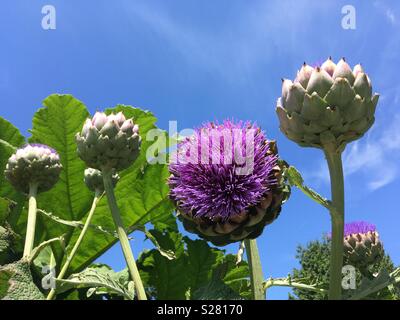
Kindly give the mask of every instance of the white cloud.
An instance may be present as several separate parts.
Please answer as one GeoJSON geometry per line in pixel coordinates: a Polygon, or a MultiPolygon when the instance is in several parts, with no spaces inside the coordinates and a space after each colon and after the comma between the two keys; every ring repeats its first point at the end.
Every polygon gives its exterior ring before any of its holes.
{"type": "MultiPolygon", "coordinates": [[[[345,177],[351,179],[362,179],[371,191],[381,188],[391,183],[399,176],[400,170],[399,164],[400,156],[400,115],[396,115],[386,129],[382,130],[373,130],[364,138],[348,145],[343,155],[343,164],[345,177]]],[[[316,165],[320,168],[305,175],[306,180],[313,180],[320,184],[329,184],[329,172],[325,160],[316,165]]]]}
{"type": "Polygon", "coordinates": [[[392,25],[396,25],[397,23],[397,18],[393,9],[386,5],[384,2],[380,1],[375,1],[374,4],[374,6],[382,12],[382,14],[384,14],[386,18],[392,25]]]}
{"type": "Polygon", "coordinates": [[[386,16],[391,23],[394,24],[396,23],[396,18],[392,10],[388,9],[386,11],[386,16]]]}
{"type": "Polygon", "coordinates": [[[307,1],[279,1],[261,2],[246,6],[242,12],[236,16],[236,20],[227,19],[226,24],[222,20],[217,29],[200,28],[193,24],[186,22],[167,10],[136,3],[132,5],[127,1],[125,10],[130,16],[134,16],[142,21],[158,35],[164,39],[173,49],[178,51],[192,66],[196,66],[216,72],[232,82],[240,82],[252,80],[252,73],[258,70],[261,62],[268,62],[275,58],[278,52],[301,52],[308,44],[298,44],[297,35],[313,27],[312,19],[305,19],[301,12],[310,16],[319,16],[322,10],[329,12],[329,6],[309,0],[307,1]]]}

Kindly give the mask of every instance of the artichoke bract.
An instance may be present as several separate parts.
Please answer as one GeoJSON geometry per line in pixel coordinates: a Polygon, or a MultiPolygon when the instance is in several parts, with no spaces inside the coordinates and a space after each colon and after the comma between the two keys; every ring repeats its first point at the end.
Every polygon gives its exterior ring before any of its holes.
{"type": "Polygon", "coordinates": [[[282,88],[282,96],[278,99],[276,111],[279,118],[281,131],[289,138],[301,146],[323,148],[328,144],[333,145],[336,150],[343,151],[346,144],[359,138],[374,124],[374,116],[379,96],[372,93],[372,87],[370,79],[360,64],[356,65],[353,71],[343,58],[336,65],[330,58],[319,67],[314,68],[304,63],[294,81],[283,79],[282,88]]]}
{"type": "Polygon", "coordinates": [[[28,193],[31,184],[37,184],[37,192],[43,192],[52,188],[58,180],[62,167],[59,156],[55,150],[45,145],[39,144],[29,144],[17,150],[8,160],[5,171],[5,176],[10,183],[18,190],[24,193],[28,193]]]}
{"type": "MultiPolygon", "coordinates": [[[[101,193],[104,192],[104,185],[102,173],[100,170],[95,169],[91,168],[87,168],[84,172],[84,181],[89,190],[93,192],[101,193]]],[[[120,178],[118,174],[114,173],[112,176],[112,182],[114,187],[115,187],[120,178]]]]}
{"type": "Polygon", "coordinates": [[[76,139],[79,157],[86,163],[88,167],[100,170],[109,170],[114,169],[118,171],[125,169],[132,164],[139,154],[141,139],[139,135],[139,126],[134,123],[132,119],[126,119],[122,112],[108,115],[102,112],[97,112],[92,119],[87,119],[81,132],[76,134],[76,139]]]}
{"type": "Polygon", "coordinates": [[[350,264],[360,269],[364,269],[371,265],[379,262],[384,256],[384,251],[382,242],[380,240],[379,235],[374,225],[362,222],[355,222],[345,225],[344,252],[345,263],[350,264]]]}
{"type": "Polygon", "coordinates": [[[289,197],[290,190],[284,181],[282,173],[285,165],[283,161],[279,160],[275,142],[267,140],[261,130],[251,123],[225,121],[221,124],[207,123],[195,131],[194,135],[188,137],[177,146],[176,159],[170,163],[169,168],[171,175],[168,182],[170,187],[170,196],[176,205],[178,213],[178,217],[187,231],[194,233],[216,245],[221,246],[247,239],[254,239],[261,234],[265,226],[273,222],[278,216],[281,210],[282,203],[289,197]],[[250,170],[243,169],[248,165],[250,170]],[[237,155],[241,157],[239,162],[237,155]]]}

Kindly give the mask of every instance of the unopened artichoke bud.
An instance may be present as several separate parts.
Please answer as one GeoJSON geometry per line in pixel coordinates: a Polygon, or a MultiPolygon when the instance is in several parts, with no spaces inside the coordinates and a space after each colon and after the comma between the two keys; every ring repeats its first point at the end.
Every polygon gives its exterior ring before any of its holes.
{"type": "Polygon", "coordinates": [[[55,150],[45,145],[39,144],[29,144],[19,149],[9,158],[5,171],[5,176],[10,183],[18,190],[25,193],[28,193],[30,184],[37,184],[37,191],[40,192],[46,191],[52,188],[58,180],[62,167],[59,156],[55,150]]]}
{"type": "MultiPolygon", "coordinates": [[[[104,192],[104,187],[102,173],[100,170],[95,169],[91,168],[87,168],[84,173],[84,181],[87,186],[92,192],[96,192],[100,193],[104,192]]],[[[115,187],[120,178],[118,174],[114,173],[112,176],[112,182],[114,187],[115,187]]]]}
{"type": "Polygon", "coordinates": [[[139,135],[139,126],[134,123],[132,119],[126,119],[122,112],[108,115],[102,112],[97,112],[92,119],[87,119],[81,132],[76,134],[76,139],[78,150],[78,155],[89,167],[101,170],[106,169],[114,169],[118,171],[128,168],[138,156],[140,147],[141,139],[139,135]]]}
{"type": "Polygon", "coordinates": [[[384,252],[383,245],[379,238],[379,235],[374,225],[362,222],[354,222],[345,225],[344,252],[345,263],[350,264],[362,270],[369,266],[379,262],[384,256],[384,252]]]}
{"type": "Polygon", "coordinates": [[[271,223],[279,216],[282,204],[289,198],[290,190],[283,177],[284,162],[278,158],[276,145],[274,141],[267,140],[263,132],[256,126],[248,122],[239,122],[235,123],[227,120],[221,124],[213,123],[206,123],[191,136],[179,143],[176,153],[169,166],[171,175],[168,181],[170,188],[170,196],[177,208],[178,216],[187,231],[194,233],[216,245],[222,246],[247,239],[254,239],[261,234],[265,226],[271,223]]]}
{"type": "Polygon", "coordinates": [[[282,96],[278,99],[276,111],[279,118],[281,131],[290,139],[302,146],[309,147],[325,148],[328,144],[337,150],[343,151],[347,143],[360,138],[372,125],[375,119],[374,115],[379,96],[378,94],[372,94],[372,86],[369,78],[360,65],[356,65],[353,71],[343,58],[336,65],[330,58],[319,67],[313,68],[307,65],[303,65],[294,81],[284,80],[282,86],[282,96]]]}

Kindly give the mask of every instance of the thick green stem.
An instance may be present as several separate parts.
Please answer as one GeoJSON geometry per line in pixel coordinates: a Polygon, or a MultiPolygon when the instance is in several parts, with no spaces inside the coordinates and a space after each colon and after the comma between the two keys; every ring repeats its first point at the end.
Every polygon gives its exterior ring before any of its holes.
{"type": "Polygon", "coordinates": [[[333,207],[330,211],[332,228],[331,229],[331,248],[330,271],[330,276],[329,299],[332,300],[337,300],[341,299],[342,266],[343,266],[343,249],[344,227],[344,181],[342,163],[341,152],[337,151],[329,151],[325,150],[325,154],[328,164],[331,182],[332,203],[333,207]]]}
{"type": "MultiPolygon", "coordinates": [[[[95,195],[95,196],[93,200],[92,205],[87,218],[78,238],[73,248],[67,258],[58,276],[57,275],[57,280],[61,280],[64,276],[68,269],[72,260],[76,253],[89,227],[98,202],[101,196],[101,192],[97,191],[96,190],[95,195]]],[[[52,300],[54,297],[56,292],[54,287],[49,293],[47,297],[47,300],[52,300]]]]}
{"type": "Polygon", "coordinates": [[[29,186],[29,204],[28,215],[26,235],[24,248],[23,257],[29,259],[33,248],[35,235],[36,220],[37,214],[37,203],[36,199],[38,186],[37,183],[31,183],[29,186]]]}
{"type": "Polygon", "coordinates": [[[305,290],[309,290],[314,292],[325,293],[326,291],[325,289],[319,288],[313,285],[309,285],[297,282],[292,281],[286,278],[274,279],[273,280],[272,278],[267,280],[264,284],[264,288],[266,291],[270,288],[274,286],[288,287],[300,289],[305,290]]]}
{"type": "Polygon", "coordinates": [[[258,250],[257,243],[255,239],[245,239],[245,245],[247,257],[248,262],[250,270],[250,275],[252,291],[252,296],[254,300],[265,300],[265,292],[263,284],[264,279],[263,274],[262,267],[258,250]]]}
{"type": "Polygon", "coordinates": [[[104,185],[110,209],[115,225],[118,236],[129,271],[133,281],[134,281],[137,296],[139,300],[147,300],[144,287],[131,249],[128,237],[124,228],[119,209],[117,205],[112,182],[112,172],[109,170],[102,170],[104,185]]]}

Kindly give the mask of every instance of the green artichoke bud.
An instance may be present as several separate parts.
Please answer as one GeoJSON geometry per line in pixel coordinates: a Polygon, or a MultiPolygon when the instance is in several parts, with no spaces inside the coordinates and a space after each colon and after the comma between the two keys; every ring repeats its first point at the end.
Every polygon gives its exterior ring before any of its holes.
{"type": "Polygon", "coordinates": [[[10,183],[18,190],[25,193],[28,193],[30,184],[37,184],[39,193],[51,189],[58,180],[62,167],[59,156],[56,151],[46,145],[38,144],[29,144],[19,149],[9,158],[5,171],[5,176],[10,183]]]}
{"type": "Polygon", "coordinates": [[[76,134],[76,139],[78,150],[78,155],[89,167],[101,170],[106,169],[114,169],[118,171],[125,169],[132,164],[139,154],[141,139],[139,135],[139,126],[134,123],[132,119],[126,119],[122,112],[115,114],[107,115],[102,112],[97,112],[92,119],[87,119],[81,132],[76,134]]]}
{"type": "Polygon", "coordinates": [[[375,230],[375,226],[364,222],[353,222],[353,223],[345,225],[344,252],[344,257],[345,263],[350,264],[362,270],[366,269],[369,266],[379,262],[384,256],[384,251],[382,242],[380,241],[378,232],[375,230]]]}
{"type": "MultiPolygon", "coordinates": [[[[87,168],[84,173],[84,181],[87,186],[92,192],[96,192],[100,193],[104,192],[104,187],[102,174],[100,170],[95,169],[91,168],[87,168]]],[[[114,187],[115,187],[120,178],[118,174],[114,173],[112,176],[112,182],[114,187]]]]}
{"type": "Polygon", "coordinates": [[[360,65],[356,65],[353,71],[343,58],[336,65],[330,58],[319,67],[313,68],[305,64],[299,71],[295,80],[283,80],[282,89],[282,96],[278,99],[276,111],[279,118],[281,131],[290,139],[302,146],[322,148],[328,144],[339,150],[343,150],[346,144],[359,138],[373,125],[375,111],[379,96],[372,93],[371,81],[360,65]]]}

